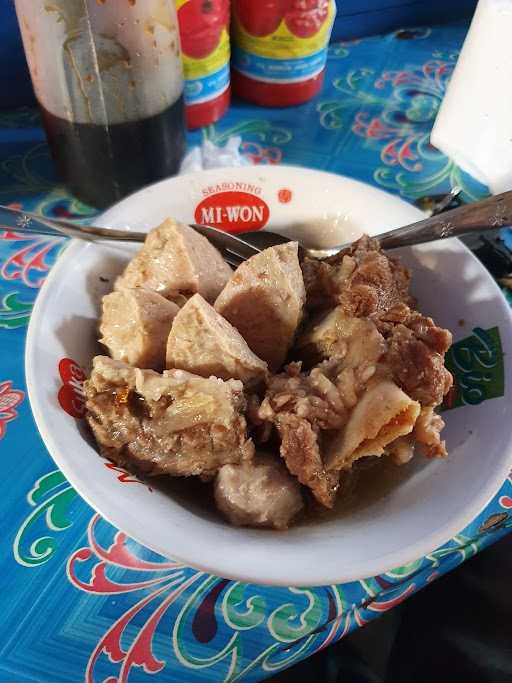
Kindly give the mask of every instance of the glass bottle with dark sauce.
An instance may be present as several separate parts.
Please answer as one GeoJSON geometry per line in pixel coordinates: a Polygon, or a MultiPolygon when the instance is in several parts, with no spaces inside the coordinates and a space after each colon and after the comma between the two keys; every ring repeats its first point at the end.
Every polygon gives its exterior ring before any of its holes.
{"type": "Polygon", "coordinates": [[[183,85],[175,5],[165,0],[59,0],[49,3],[44,0],[15,0],[25,48],[51,151],[59,173],[74,194],[83,201],[99,208],[106,207],[142,186],[174,174],[178,171],[185,147],[183,98],[183,85]]]}

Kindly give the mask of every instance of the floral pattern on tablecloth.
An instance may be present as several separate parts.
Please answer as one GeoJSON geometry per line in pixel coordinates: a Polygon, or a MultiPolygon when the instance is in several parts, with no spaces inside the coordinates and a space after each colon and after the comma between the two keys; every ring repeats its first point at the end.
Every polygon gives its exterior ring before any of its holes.
{"type": "MultiPolygon", "coordinates": [[[[67,240],[28,236],[0,228],[0,445],[4,469],[1,486],[5,524],[3,537],[11,552],[2,554],[3,604],[0,653],[0,681],[35,680],[58,682],[225,681],[258,681],[318,651],[391,608],[508,532],[512,522],[512,482],[510,478],[480,516],[443,547],[409,565],[379,576],[338,586],[274,588],[238,583],[205,574],[159,556],[136,543],[95,514],[55,468],[37,432],[26,400],[23,358],[26,329],[36,294],[67,240]]],[[[463,187],[464,200],[478,199],[486,190],[428,144],[429,133],[467,28],[456,25],[443,28],[406,29],[386,36],[336,44],[330,47],[325,86],[318,99],[297,108],[266,110],[236,103],[222,121],[190,136],[192,145],[205,137],[221,145],[232,135],[242,135],[242,151],[252,163],[290,163],[337,172],[370,182],[413,201],[421,195],[446,192],[454,183],[463,187]]],[[[0,201],[51,216],[85,220],[95,213],[68,195],[56,181],[36,111],[27,109],[0,113],[0,201]]],[[[121,483],[135,486],[138,480],[112,465],[121,483]]]]}

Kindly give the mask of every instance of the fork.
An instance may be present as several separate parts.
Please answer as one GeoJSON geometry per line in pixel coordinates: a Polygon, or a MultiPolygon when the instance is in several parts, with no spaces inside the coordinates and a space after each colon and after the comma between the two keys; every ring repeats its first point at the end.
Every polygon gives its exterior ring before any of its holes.
{"type": "MultiPolygon", "coordinates": [[[[457,237],[471,233],[490,231],[512,224],[512,190],[475,203],[469,204],[435,215],[414,223],[383,233],[377,237],[382,249],[391,249],[418,244],[451,237],[457,237]]],[[[0,205],[0,227],[6,227],[16,231],[57,236],[64,235],[92,241],[101,240],[109,240],[129,242],[144,242],[147,233],[109,228],[77,225],[67,221],[57,221],[26,212],[0,205]]],[[[288,237],[268,231],[249,233],[244,233],[242,238],[209,226],[192,224],[192,227],[207,238],[221,253],[226,262],[236,267],[268,246],[291,241],[288,237]]],[[[333,247],[319,249],[300,247],[300,257],[327,258],[335,255],[353,243],[350,242],[333,247]]]]}
{"type": "MultiPolygon", "coordinates": [[[[56,237],[68,236],[88,241],[113,241],[133,243],[144,243],[148,233],[135,231],[76,224],[69,221],[56,220],[9,207],[0,205],[0,229],[7,228],[18,232],[56,237]]],[[[233,235],[209,226],[194,224],[190,226],[207,238],[220,252],[226,262],[235,267],[252,256],[260,253],[263,249],[233,235]]],[[[289,239],[281,238],[279,242],[290,241],[289,239]]]]}

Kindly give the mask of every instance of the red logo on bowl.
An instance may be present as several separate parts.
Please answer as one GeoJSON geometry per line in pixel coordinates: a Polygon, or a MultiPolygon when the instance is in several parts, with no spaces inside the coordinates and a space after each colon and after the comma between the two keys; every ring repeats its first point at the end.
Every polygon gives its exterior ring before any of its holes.
{"type": "Polygon", "coordinates": [[[196,206],[194,217],[197,223],[219,228],[231,233],[243,232],[261,229],[268,221],[270,212],[267,204],[262,198],[251,193],[239,191],[226,191],[207,196],[196,206]]]}
{"type": "Polygon", "coordinates": [[[74,418],[83,418],[85,413],[85,397],[83,389],[83,383],[86,377],[85,372],[73,359],[65,358],[60,360],[58,368],[61,379],[63,383],[58,393],[58,401],[64,411],[74,418]]]}
{"type": "Polygon", "coordinates": [[[122,483],[135,483],[144,484],[137,477],[129,472],[123,468],[117,465],[113,462],[105,462],[105,467],[112,471],[118,473],[117,480],[122,483]]]}
{"type": "Polygon", "coordinates": [[[288,203],[291,201],[292,197],[292,191],[287,188],[283,188],[279,190],[278,195],[278,199],[280,203],[288,203]]]}

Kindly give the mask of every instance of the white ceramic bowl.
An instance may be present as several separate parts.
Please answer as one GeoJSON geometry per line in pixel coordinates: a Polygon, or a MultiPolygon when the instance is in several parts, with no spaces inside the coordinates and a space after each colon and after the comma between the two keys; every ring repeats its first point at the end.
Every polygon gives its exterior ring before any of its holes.
{"type": "MultiPolygon", "coordinates": [[[[376,575],[419,558],[450,539],[479,513],[506,477],[512,465],[512,369],[512,327],[509,309],[496,284],[478,261],[457,239],[406,250],[402,257],[413,270],[413,292],[419,298],[420,309],[454,332],[456,340],[469,336],[472,329],[498,327],[505,354],[505,396],[446,412],[446,437],[450,455],[447,460],[428,462],[418,456],[399,482],[341,517],[280,532],[233,528],[178,494],[127,481],[121,473],[108,467],[96,451],[83,420],[73,418],[62,409],[57,396],[71,412],[81,409],[77,389],[78,369],[60,361],[66,357],[89,371],[91,358],[97,353],[96,327],[100,297],[107,292],[134,249],[121,246],[100,246],[74,240],[62,255],[39,294],[31,319],[26,348],[26,376],[31,405],[40,433],[57,464],[82,497],[114,525],[155,551],[218,575],[264,584],[315,585],[336,583],[376,575]]],[[[269,225],[312,242],[335,244],[364,230],[373,233],[422,218],[419,210],[372,187],[339,176],[291,167],[256,167],[205,172],[167,180],[141,191],[112,208],[96,222],[105,226],[151,228],[169,215],[188,222],[201,219],[201,207],[214,211],[213,216],[227,221],[229,206],[261,207],[242,214],[248,219],[265,219],[268,207],[269,225]],[[335,229],[326,232],[325,225],[334,221],[335,229]],[[228,193],[245,192],[250,197],[228,193]]]]}

